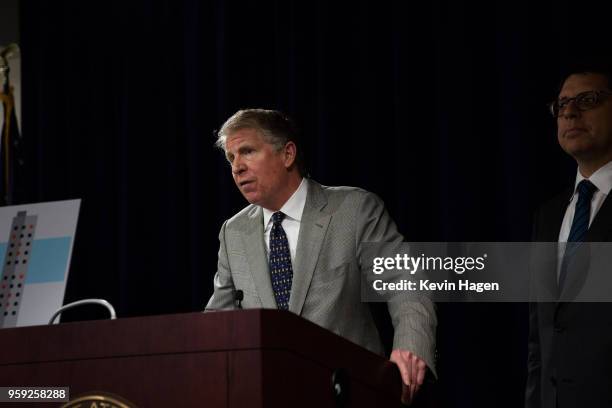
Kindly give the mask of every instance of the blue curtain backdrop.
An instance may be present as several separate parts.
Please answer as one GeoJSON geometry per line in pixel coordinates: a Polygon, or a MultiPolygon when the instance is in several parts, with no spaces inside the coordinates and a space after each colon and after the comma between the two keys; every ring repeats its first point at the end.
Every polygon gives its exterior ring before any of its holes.
{"type": "MultiPolygon", "coordinates": [[[[574,165],[557,147],[553,120],[547,114],[546,103],[553,98],[563,63],[585,53],[609,50],[607,27],[564,1],[537,5],[525,0],[478,4],[464,1],[398,2],[366,0],[350,2],[306,1],[93,0],[56,2],[21,0],[21,44],[23,59],[23,134],[27,144],[27,179],[23,202],[83,198],[66,302],[86,297],[104,297],[113,303],[121,317],[202,310],[211,293],[221,223],[246,204],[234,186],[222,154],[213,148],[214,132],[230,114],[243,107],[279,108],[293,116],[304,133],[312,177],[324,184],[360,186],[380,194],[408,241],[525,241],[530,239],[531,215],[537,206],[572,180],[574,165]]],[[[440,381],[437,388],[443,407],[520,407],[525,376],[527,315],[525,305],[440,304],[439,311],[440,381]]]]}

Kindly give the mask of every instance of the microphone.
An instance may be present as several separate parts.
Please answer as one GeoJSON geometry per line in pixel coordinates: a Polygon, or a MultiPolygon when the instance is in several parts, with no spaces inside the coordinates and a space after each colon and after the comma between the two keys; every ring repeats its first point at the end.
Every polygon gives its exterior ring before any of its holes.
{"type": "Polygon", "coordinates": [[[244,294],[242,290],[236,290],[234,296],[234,301],[237,301],[238,303],[237,307],[239,308],[237,309],[242,309],[241,303],[244,298],[244,294]]]}

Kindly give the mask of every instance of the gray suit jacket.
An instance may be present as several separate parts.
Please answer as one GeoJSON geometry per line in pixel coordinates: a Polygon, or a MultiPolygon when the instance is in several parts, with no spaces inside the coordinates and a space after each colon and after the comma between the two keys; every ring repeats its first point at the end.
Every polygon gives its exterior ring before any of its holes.
{"type": "MultiPolygon", "coordinates": [[[[361,269],[367,267],[359,262],[364,242],[401,242],[403,238],[385,209],[383,202],[375,195],[364,190],[350,187],[325,187],[309,179],[307,196],[301,223],[294,264],[289,310],[378,354],[385,353],[368,304],[361,301],[361,269]]],[[[235,308],[234,295],[236,290],[243,290],[242,308],[276,308],[265,249],[262,210],[260,206],[250,205],[223,224],[219,235],[220,247],[218,258],[218,269],[214,279],[214,292],[205,310],[225,310],[235,308]]],[[[402,300],[389,302],[388,306],[394,327],[394,348],[410,350],[423,359],[435,375],[434,358],[436,319],[434,306],[428,299],[418,300],[402,300]]]]}

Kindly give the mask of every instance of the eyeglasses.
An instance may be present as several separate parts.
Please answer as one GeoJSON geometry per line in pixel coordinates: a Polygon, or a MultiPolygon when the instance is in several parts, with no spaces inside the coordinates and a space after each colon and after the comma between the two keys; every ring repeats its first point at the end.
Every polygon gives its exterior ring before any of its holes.
{"type": "Polygon", "coordinates": [[[592,109],[598,106],[604,101],[606,97],[611,96],[612,92],[604,90],[598,91],[588,91],[580,93],[574,97],[570,98],[561,98],[554,101],[549,104],[550,113],[556,118],[562,113],[571,101],[574,101],[576,108],[580,111],[584,111],[592,109]]]}

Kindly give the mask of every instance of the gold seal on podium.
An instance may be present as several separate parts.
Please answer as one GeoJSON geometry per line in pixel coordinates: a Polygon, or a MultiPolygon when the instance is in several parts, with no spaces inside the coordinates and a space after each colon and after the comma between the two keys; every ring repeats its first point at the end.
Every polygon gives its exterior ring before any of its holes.
{"type": "Polygon", "coordinates": [[[92,392],[85,395],[81,395],[65,404],[60,408],[136,408],[135,405],[122,398],[112,394],[104,392],[92,392]]]}

